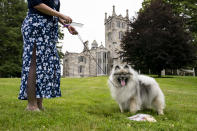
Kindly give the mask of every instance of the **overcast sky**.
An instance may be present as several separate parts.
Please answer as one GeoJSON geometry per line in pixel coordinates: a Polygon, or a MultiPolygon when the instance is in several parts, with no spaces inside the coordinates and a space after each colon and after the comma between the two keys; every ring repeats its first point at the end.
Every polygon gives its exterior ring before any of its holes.
{"type": "MultiPolygon", "coordinates": [[[[126,16],[126,9],[130,10],[129,11],[129,17],[131,18],[136,15],[136,12],[141,8],[141,4],[143,0],[60,0],[61,2],[60,12],[66,15],[71,17],[75,23],[76,22],[82,23],[85,25],[81,28],[76,28],[79,33],[84,41],[88,40],[90,45],[94,39],[95,40],[97,41],[100,46],[101,42],[105,45],[104,25],[104,21],[105,13],[106,12],[108,16],[112,14],[112,6],[115,5],[116,15],[122,14],[122,16],[126,16]]],[[[83,46],[81,42],[79,40],[77,36],[74,36],[68,33],[67,29],[64,29],[65,36],[63,42],[63,52],[65,53],[66,51],[73,52],[80,52],[83,50],[83,46]]]]}

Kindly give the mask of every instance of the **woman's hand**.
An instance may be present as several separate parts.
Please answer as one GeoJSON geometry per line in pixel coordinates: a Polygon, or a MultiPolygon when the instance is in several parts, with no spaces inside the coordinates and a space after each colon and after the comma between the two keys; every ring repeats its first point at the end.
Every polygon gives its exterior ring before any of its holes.
{"type": "Polygon", "coordinates": [[[69,33],[71,33],[73,35],[77,35],[78,33],[75,28],[67,23],[65,23],[65,20],[64,20],[60,18],[59,17],[59,22],[65,27],[68,29],[69,33]]]}
{"type": "Polygon", "coordinates": [[[75,28],[70,25],[67,27],[67,28],[69,32],[73,35],[77,35],[78,33],[75,28]]]}
{"type": "Polygon", "coordinates": [[[71,24],[72,23],[72,19],[68,16],[61,14],[60,17],[61,19],[61,23],[66,24],[71,24]]]}

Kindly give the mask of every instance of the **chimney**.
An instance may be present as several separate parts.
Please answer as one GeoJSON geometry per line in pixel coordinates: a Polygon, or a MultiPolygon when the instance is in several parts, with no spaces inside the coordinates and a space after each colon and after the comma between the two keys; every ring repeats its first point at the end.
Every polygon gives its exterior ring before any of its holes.
{"type": "Polygon", "coordinates": [[[113,4],[113,9],[112,16],[116,15],[115,10],[115,6],[113,4]]]}
{"type": "Polygon", "coordinates": [[[107,13],[105,13],[105,20],[107,20],[107,13]]]}
{"type": "Polygon", "coordinates": [[[126,13],[126,18],[129,18],[129,12],[127,8],[126,13]]]}

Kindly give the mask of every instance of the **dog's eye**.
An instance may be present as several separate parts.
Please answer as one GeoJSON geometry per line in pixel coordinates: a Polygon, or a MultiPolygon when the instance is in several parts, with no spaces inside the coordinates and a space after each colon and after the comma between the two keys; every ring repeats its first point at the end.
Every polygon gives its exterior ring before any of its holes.
{"type": "Polygon", "coordinates": [[[127,65],[124,66],[125,69],[129,69],[129,66],[127,65]]]}
{"type": "Polygon", "coordinates": [[[119,70],[121,68],[118,66],[119,65],[115,66],[115,70],[119,70]]]}

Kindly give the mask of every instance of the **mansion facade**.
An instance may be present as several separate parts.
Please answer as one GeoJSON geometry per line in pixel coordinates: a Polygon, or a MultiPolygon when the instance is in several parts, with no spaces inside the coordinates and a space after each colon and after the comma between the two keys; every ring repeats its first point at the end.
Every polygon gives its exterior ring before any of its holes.
{"type": "Polygon", "coordinates": [[[120,47],[121,39],[128,28],[129,18],[128,10],[126,10],[126,16],[124,17],[121,15],[116,15],[115,8],[115,6],[113,6],[112,16],[107,17],[107,13],[105,13],[104,26],[105,24],[105,46],[101,43],[100,47],[98,44],[95,39],[91,44],[91,48],[89,50],[88,46],[89,42],[87,40],[84,44],[86,45],[81,53],[67,52],[66,52],[64,57],[63,60],[63,77],[87,77],[94,76],[109,75],[111,68],[113,65],[121,62],[121,60],[118,54],[118,53],[121,49],[120,47]]]}

